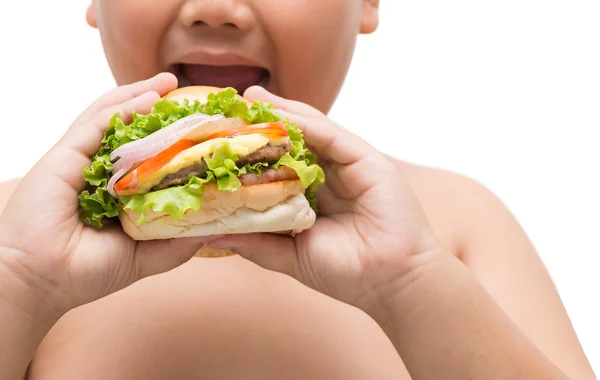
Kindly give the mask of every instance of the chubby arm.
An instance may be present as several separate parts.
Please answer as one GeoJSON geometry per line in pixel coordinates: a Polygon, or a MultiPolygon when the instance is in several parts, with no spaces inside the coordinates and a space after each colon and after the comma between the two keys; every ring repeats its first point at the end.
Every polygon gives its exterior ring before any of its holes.
{"type": "MultiPolygon", "coordinates": [[[[15,275],[11,268],[3,264],[0,264],[0,307],[0,359],[0,378],[8,380],[24,379],[29,365],[32,360],[39,345],[63,312],[46,306],[53,304],[49,299],[40,300],[36,294],[23,279],[15,275]]],[[[0,247],[0,255],[11,256],[11,252],[2,251],[0,247]]]]}
{"type": "Polygon", "coordinates": [[[413,379],[505,379],[562,380],[568,379],[511,321],[464,265],[454,256],[444,250],[427,252],[417,260],[424,261],[408,275],[394,283],[388,283],[385,288],[380,288],[375,296],[369,300],[368,306],[361,308],[375,319],[387,334],[402,358],[413,379]]]}
{"type": "MultiPolygon", "coordinates": [[[[35,298],[32,294],[24,289],[25,285],[19,278],[15,277],[12,271],[8,266],[2,265],[0,269],[0,288],[2,292],[0,296],[0,334],[3,338],[0,342],[0,378],[9,380],[25,378],[27,368],[33,357],[38,346],[53,324],[57,317],[32,307],[36,304],[35,298]]],[[[20,181],[15,179],[0,184],[0,216],[12,194],[20,181]]],[[[0,254],[6,255],[10,252],[0,252],[0,254]]]]}
{"type": "Polygon", "coordinates": [[[508,318],[538,349],[569,377],[575,379],[595,379],[594,373],[580,345],[571,323],[552,281],[540,258],[520,225],[505,205],[492,193],[483,186],[467,178],[448,172],[430,169],[409,169],[399,165],[401,172],[411,178],[411,182],[434,225],[441,226],[439,235],[451,235],[456,237],[451,243],[461,261],[508,318]]]}
{"type": "Polygon", "coordinates": [[[510,317],[514,322],[539,348],[547,356],[570,377],[576,379],[595,379],[594,374],[578,340],[575,332],[550,276],[530,241],[510,211],[492,193],[481,186],[465,179],[462,194],[469,197],[472,213],[465,225],[466,232],[471,236],[463,252],[463,260],[477,278],[498,304],[510,317]]]}

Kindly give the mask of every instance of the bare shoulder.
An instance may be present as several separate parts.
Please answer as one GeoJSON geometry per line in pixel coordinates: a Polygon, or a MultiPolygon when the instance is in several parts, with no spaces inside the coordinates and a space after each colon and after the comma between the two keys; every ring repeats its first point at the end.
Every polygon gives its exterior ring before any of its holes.
{"type": "Polygon", "coordinates": [[[457,256],[462,256],[468,246],[485,234],[485,230],[493,230],[499,227],[519,229],[518,223],[504,203],[488,188],[477,180],[461,174],[447,170],[417,165],[392,158],[401,175],[408,181],[421,203],[431,223],[439,236],[457,256]]]}
{"type": "Polygon", "coordinates": [[[0,214],[1,214],[13,193],[20,182],[20,178],[15,178],[17,179],[12,179],[4,182],[0,182],[0,214]]]}

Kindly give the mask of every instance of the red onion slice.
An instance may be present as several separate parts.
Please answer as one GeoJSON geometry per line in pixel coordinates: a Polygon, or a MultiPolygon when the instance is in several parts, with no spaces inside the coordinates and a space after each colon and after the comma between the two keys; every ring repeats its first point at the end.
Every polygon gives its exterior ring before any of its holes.
{"type": "Polygon", "coordinates": [[[110,157],[111,161],[115,161],[119,158],[128,163],[115,164],[114,170],[118,171],[126,166],[149,158],[172,145],[186,135],[190,130],[210,121],[216,121],[224,118],[224,116],[219,114],[211,116],[199,113],[181,119],[168,126],[153,133],[142,139],[125,144],[111,153],[110,157]]]}
{"type": "Polygon", "coordinates": [[[116,183],[121,177],[127,173],[127,169],[121,169],[115,173],[110,179],[107,186],[109,193],[114,197],[118,199],[118,195],[114,189],[114,186],[116,183]]]}
{"type": "Polygon", "coordinates": [[[198,142],[202,142],[206,140],[210,135],[215,134],[226,131],[232,129],[240,128],[245,126],[248,124],[240,117],[236,117],[234,118],[229,118],[223,119],[216,121],[211,121],[207,123],[203,123],[202,125],[195,128],[191,128],[189,132],[181,138],[186,139],[198,142]]]}

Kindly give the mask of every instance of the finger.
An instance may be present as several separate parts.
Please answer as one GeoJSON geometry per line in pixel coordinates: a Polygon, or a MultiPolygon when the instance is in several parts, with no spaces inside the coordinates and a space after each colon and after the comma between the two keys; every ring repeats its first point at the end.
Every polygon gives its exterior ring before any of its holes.
{"type": "Polygon", "coordinates": [[[302,116],[311,117],[324,116],[320,111],[304,103],[286,99],[271,93],[261,86],[252,86],[245,91],[243,97],[252,102],[257,101],[261,101],[273,104],[275,108],[287,111],[302,116]]]}
{"type": "Polygon", "coordinates": [[[366,141],[354,134],[340,127],[327,118],[323,117],[309,118],[285,111],[279,111],[280,115],[294,123],[302,130],[305,141],[318,156],[322,159],[338,163],[344,165],[352,164],[360,160],[369,154],[376,152],[366,141]]]}
{"type": "Polygon", "coordinates": [[[161,95],[161,96],[177,88],[178,82],[176,76],[171,73],[159,73],[159,74],[146,80],[118,87],[108,92],[98,99],[81,114],[74,124],[76,124],[88,121],[103,109],[123,103],[147,92],[154,91],[161,95]]]}
{"type": "Polygon", "coordinates": [[[138,242],[134,258],[134,269],[137,279],[141,279],[150,276],[166,272],[176,268],[190,260],[201,247],[205,244],[221,237],[220,235],[192,238],[183,238],[164,240],[159,240],[138,242]]]}
{"type": "Polygon", "coordinates": [[[228,249],[251,261],[265,269],[289,275],[301,281],[301,274],[299,270],[299,263],[294,239],[289,237],[263,233],[228,235],[220,239],[211,242],[207,244],[209,248],[224,249],[228,249]]]}

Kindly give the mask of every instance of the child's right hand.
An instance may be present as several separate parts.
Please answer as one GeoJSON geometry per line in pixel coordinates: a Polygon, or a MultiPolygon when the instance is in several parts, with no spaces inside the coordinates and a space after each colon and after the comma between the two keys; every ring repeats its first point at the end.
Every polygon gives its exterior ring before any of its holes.
{"type": "Polygon", "coordinates": [[[31,310],[40,310],[40,301],[52,310],[59,308],[62,314],[70,309],[98,299],[123,288],[142,278],[170,270],[191,259],[206,238],[182,239],[148,242],[134,242],[118,226],[108,227],[101,231],[83,224],[79,219],[78,196],[85,186],[83,171],[91,162],[90,158],[98,149],[111,117],[118,111],[126,119],[134,111],[141,113],[148,112],[159,97],[177,87],[177,79],[171,74],[161,74],[149,80],[118,88],[104,95],[80,115],[62,138],[31,170],[23,179],[0,217],[0,272],[6,281],[8,276],[17,287],[8,287],[8,292],[19,289],[18,294],[0,294],[0,296],[35,300],[31,310]]]}

